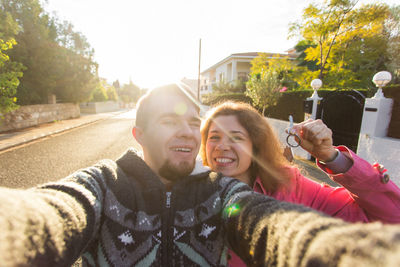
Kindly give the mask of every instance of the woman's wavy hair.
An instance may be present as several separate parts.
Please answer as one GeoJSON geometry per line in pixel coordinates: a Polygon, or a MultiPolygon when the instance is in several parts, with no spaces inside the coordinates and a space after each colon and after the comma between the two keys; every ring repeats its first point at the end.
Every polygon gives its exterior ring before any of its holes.
{"type": "Polygon", "coordinates": [[[266,191],[273,193],[280,187],[288,184],[290,177],[290,173],[287,168],[291,165],[284,156],[281,144],[274,131],[266,119],[255,109],[250,105],[246,103],[229,101],[217,105],[210,110],[206,115],[201,127],[201,145],[200,152],[204,165],[209,166],[206,155],[206,143],[210,126],[214,119],[220,116],[225,116],[234,115],[242,126],[247,130],[251,141],[253,150],[252,161],[250,169],[252,184],[258,175],[259,176],[266,191]]]}

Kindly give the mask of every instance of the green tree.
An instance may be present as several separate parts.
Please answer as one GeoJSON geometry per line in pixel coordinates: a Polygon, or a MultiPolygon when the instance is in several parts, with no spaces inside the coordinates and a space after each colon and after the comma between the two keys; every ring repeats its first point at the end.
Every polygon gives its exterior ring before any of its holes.
{"type": "Polygon", "coordinates": [[[69,22],[65,21],[61,23],[55,22],[57,32],[56,45],[54,45],[57,51],[57,64],[54,79],[55,82],[54,91],[57,96],[65,101],[72,102],[76,102],[87,101],[99,81],[98,74],[98,65],[94,60],[94,50],[92,49],[85,36],[80,33],[73,30],[73,26],[69,22]]]}
{"type": "Polygon", "coordinates": [[[103,81],[99,81],[97,85],[93,91],[90,99],[91,102],[101,102],[106,101],[108,100],[107,91],[104,85],[104,83],[103,81]]]}
{"type": "Polygon", "coordinates": [[[137,102],[137,101],[142,94],[142,92],[140,88],[131,81],[127,84],[125,84],[118,90],[117,91],[119,98],[125,103],[130,103],[137,102]]]}
{"type": "MultiPolygon", "coordinates": [[[[271,70],[277,73],[277,78],[279,82],[279,87],[285,87],[290,90],[294,89],[298,86],[294,79],[296,77],[299,75],[298,73],[300,69],[296,65],[294,61],[290,58],[279,55],[272,55],[265,53],[259,53],[259,56],[255,58],[251,61],[250,76],[263,77],[267,74],[264,73],[271,70]]],[[[250,79],[247,83],[247,86],[254,80],[250,79]]]]}
{"type": "Polygon", "coordinates": [[[19,29],[17,24],[9,13],[4,11],[5,10],[0,9],[0,113],[4,114],[18,107],[15,103],[17,98],[15,97],[17,88],[19,84],[19,79],[22,75],[23,66],[19,63],[11,60],[8,54],[8,52],[17,44],[14,38],[17,33],[19,29]]]}
{"type": "Polygon", "coordinates": [[[54,51],[49,44],[49,18],[44,14],[39,2],[35,0],[0,0],[0,9],[9,13],[18,24],[19,28],[21,29],[15,38],[18,44],[11,52],[10,55],[14,60],[23,64],[26,68],[24,75],[18,88],[17,96],[19,104],[32,103],[45,103],[48,94],[51,93],[52,86],[47,86],[53,74],[54,67],[52,65],[54,57],[55,59],[54,51]]]}
{"type": "Polygon", "coordinates": [[[262,114],[264,115],[265,110],[268,106],[275,105],[279,97],[280,93],[279,92],[280,89],[279,72],[272,68],[269,68],[261,71],[261,73],[252,74],[247,84],[247,89],[245,95],[251,98],[253,105],[257,107],[262,109],[262,114]]]}
{"type": "Polygon", "coordinates": [[[116,90],[114,86],[115,85],[112,85],[108,84],[106,79],[101,78],[100,81],[100,82],[105,89],[106,94],[107,96],[107,100],[113,101],[117,101],[118,99],[118,95],[116,90]]]}
{"type": "Polygon", "coordinates": [[[63,101],[74,102],[86,100],[90,97],[91,91],[95,88],[97,81],[97,65],[93,59],[93,50],[87,42],[85,37],[81,34],[73,31],[72,25],[67,22],[60,22],[55,18],[50,17],[44,10],[39,0],[0,0],[0,10],[4,12],[8,12],[17,23],[21,31],[14,37],[18,44],[10,53],[10,57],[14,60],[23,64],[26,68],[22,79],[17,91],[18,104],[32,104],[47,103],[47,97],[51,94],[56,94],[57,98],[63,101]]]}
{"type": "Polygon", "coordinates": [[[117,90],[121,89],[120,88],[120,85],[119,80],[117,80],[113,82],[112,86],[117,90]]]}
{"type": "Polygon", "coordinates": [[[317,71],[318,69],[317,62],[319,61],[315,60],[307,60],[305,59],[307,55],[305,52],[309,47],[316,47],[316,45],[312,44],[311,41],[307,40],[302,40],[298,42],[295,47],[297,53],[299,53],[298,57],[296,58],[297,64],[297,66],[304,67],[305,67],[310,71],[317,71]]]}
{"type": "Polygon", "coordinates": [[[390,13],[388,17],[385,22],[385,32],[388,39],[388,51],[389,63],[387,64],[388,70],[394,75],[393,79],[393,83],[400,84],[400,5],[390,7],[390,13]]]}
{"type": "Polygon", "coordinates": [[[22,77],[22,65],[14,62],[9,62],[9,57],[5,52],[13,47],[16,43],[14,39],[7,41],[0,39],[0,113],[4,114],[17,108],[18,107],[15,103],[17,99],[15,96],[17,88],[19,84],[19,78],[22,77]]]}
{"type": "Polygon", "coordinates": [[[118,100],[118,96],[116,90],[113,86],[109,86],[106,88],[106,92],[107,94],[108,100],[116,101],[118,100]]]}
{"type": "MultiPolygon", "coordinates": [[[[333,84],[337,86],[353,86],[363,84],[362,77],[366,77],[370,80],[370,73],[382,66],[386,56],[386,47],[384,37],[382,37],[384,21],[388,14],[388,6],[384,4],[376,4],[364,5],[359,8],[354,8],[359,0],[326,0],[319,4],[310,4],[303,12],[303,17],[301,23],[293,23],[290,28],[290,36],[298,35],[310,46],[304,50],[306,55],[303,60],[317,62],[318,70],[317,75],[313,74],[304,75],[309,78],[313,78],[317,76],[324,81],[324,85],[333,84]],[[369,61],[369,65],[364,64],[369,61]],[[370,62],[374,62],[372,67],[370,62]]],[[[310,80],[305,82],[309,84],[310,80]]]]}
{"type": "Polygon", "coordinates": [[[77,102],[86,101],[89,99],[92,92],[96,87],[99,80],[97,76],[97,64],[95,64],[88,58],[72,51],[66,48],[58,49],[59,60],[60,64],[55,68],[54,85],[54,92],[58,98],[65,102],[77,102]]]}

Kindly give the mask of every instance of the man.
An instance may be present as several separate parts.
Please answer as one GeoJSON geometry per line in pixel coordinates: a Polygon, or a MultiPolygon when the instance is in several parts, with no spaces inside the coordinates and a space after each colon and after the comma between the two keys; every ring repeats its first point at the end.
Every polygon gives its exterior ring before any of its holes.
{"type": "Polygon", "coordinates": [[[227,261],[226,252],[228,244],[247,264],[254,266],[283,265],[289,266],[353,264],[356,259],[362,266],[383,263],[398,265],[400,261],[400,232],[399,228],[372,224],[368,226],[353,226],[336,219],[329,218],[303,207],[281,202],[255,193],[246,185],[236,180],[208,172],[190,176],[199,147],[200,139],[198,109],[178,85],[170,85],[155,89],[142,98],[138,104],[136,125],[133,134],[143,149],[143,160],[134,151],[129,149],[118,161],[105,160],[92,167],[77,172],[58,182],[50,183],[27,190],[0,189],[0,266],[70,266],[80,255],[85,266],[225,266],[227,261]],[[358,240],[363,240],[362,246],[355,245],[358,240]]]}

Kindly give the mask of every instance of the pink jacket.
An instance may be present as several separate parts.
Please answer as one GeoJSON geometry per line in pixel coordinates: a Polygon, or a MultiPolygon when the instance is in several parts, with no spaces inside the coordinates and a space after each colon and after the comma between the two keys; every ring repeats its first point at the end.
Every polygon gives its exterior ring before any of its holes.
{"type": "MultiPolygon", "coordinates": [[[[332,172],[317,161],[317,165],[329,175],[331,179],[344,187],[333,187],[315,182],[303,176],[297,168],[292,168],[293,176],[291,183],[288,189],[279,190],[273,194],[268,194],[261,184],[261,180],[257,178],[253,187],[256,192],[271,196],[279,200],[302,204],[332,216],[337,217],[350,222],[363,222],[380,221],[386,223],[400,223],[400,189],[391,180],[387,183],[382,182],[383,173],[344,146],[340,146],[336,148],[344,153],[352,159],[353,165],[347,172],[338,174],[330,174],[332,172]]],[[[229,266],[246,266],[239,257],[230,251],[231,257],[229,262],[229,266]]]]}

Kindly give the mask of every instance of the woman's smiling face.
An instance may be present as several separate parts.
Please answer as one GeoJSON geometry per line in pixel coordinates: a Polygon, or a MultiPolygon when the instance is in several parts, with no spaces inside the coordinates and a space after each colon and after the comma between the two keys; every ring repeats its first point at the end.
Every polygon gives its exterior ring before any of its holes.
{"type": "Polygon", "coordinates": [[[232,115],[217,116],[210,125],[210,126],[206,143],[206,154],[208,163],[212,170],[220,172],[225,176],[233,177],[242,181],[248,184],[250,183],[250,167],[252,159],[252,144],[248,132],[239,122],[236,116],[232,115]]]}

